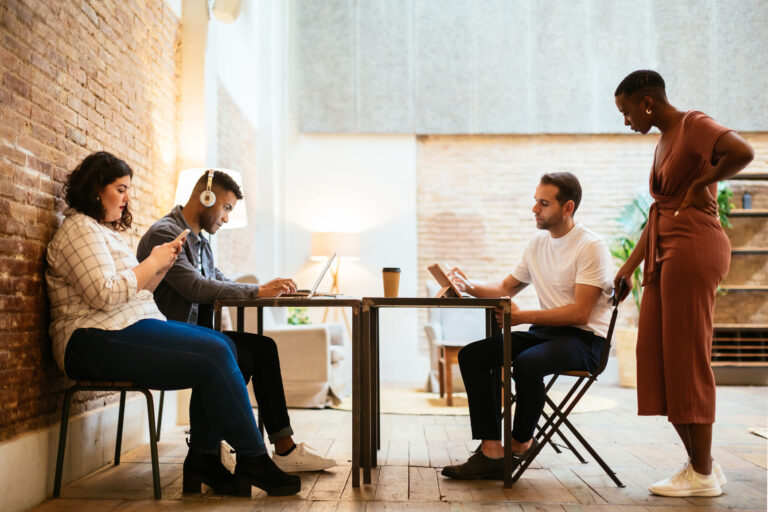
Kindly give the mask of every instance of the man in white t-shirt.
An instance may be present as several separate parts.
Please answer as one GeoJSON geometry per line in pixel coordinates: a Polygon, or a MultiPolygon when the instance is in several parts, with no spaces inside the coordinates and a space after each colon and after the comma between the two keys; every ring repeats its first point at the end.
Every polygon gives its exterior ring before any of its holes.
{"type": "MultiPolygon", "coordinates": [[[[529,331],[512,332],[512,376],[515,382],[516,401],[511,448],[516,457],[524,459],[532,453],[536,443],[533,434],[545,403],[544,376],[568,370],[593,370],[600,364],[610,317],[609,300],[612,294],[614,270],[607,244],[601,237],[573,220],[583,194],[578,179],[570,172],[544,174],[535,191],[533,212],[539,232],[531,239],[515,269],[500,282],[488,283],[471,282],[459,268],[451,270],[451,278],[460,290],[476,297],[513,297],[530,283],[535,287],[541,310],[521,310],[512,300],[511,325],[531,324],[529,331]]],[[[467,392],[473,438],[482,440],[480,448],[463,464],[444,468],[442,474],[455,479],[503,479],[503,456],[499,386],[489,371],[502,367],[503,343],[501,335],[468,344],[459,352],[459,364],[467,392]]]]}

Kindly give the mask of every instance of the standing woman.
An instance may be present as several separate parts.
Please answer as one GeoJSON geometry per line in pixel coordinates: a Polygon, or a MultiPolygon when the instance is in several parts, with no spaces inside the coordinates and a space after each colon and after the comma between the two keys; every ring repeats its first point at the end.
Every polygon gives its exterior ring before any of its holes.
{"type": "Polygon", "coordinates": [[[250,496],[253,484],[271,495],[292,495],[300,491],[300,477],[282,472],[269,457],[255,421],[245,384],[237,364],[234,342],[223,334],[207,328],[166,320],[157,307],[151,293],[173,264],[181,250],[183,236],[155,247],[141,264],[119,233],[131,226],[130,191],[133,172],[125,162],[107,152],[96,152],[85,158],[69,176],[65,188],[68,208],[65,218],[48,246],[46,278],[51,307],[51,335],[56,361],[69,378],[79,380],[130,381],[139,386],[165,390],[192,388],[190,407],[190,448],[183,466],[183,491],[200,493],[202,482],[212,487],[216,493],[250,496]],[[219,447],[222,437],[238,452],[234,477],[220,464],[219,447]]]}
{"type": "Polygon", "coordinates": [[[675,428],[688,454],[688,462],[674,475],[649,487],[654,494],[666,496],[719,496],[726,481],[721,469],[711,458],[712,426],[715,420],[716,389],[710,362],[711,356],[715,294],[718,284],[727,273],[730,261],[730,244],[720,225],[716,198],[718,182],[734,175],[747,166],[754,156],[752,147],[735,132],[716,123],[713,119],[698,111],[679,111],[667,101],[664,79],[655,71],[638,70],[625,77],[615,90],[615,102],[628,127],[645,135],[654,125],[662,133],[655,150],[650,179],[650,193],[655,201],[651,206],[646,227],[635,249],[616,276],[616,284],[622,277],[631,285],[632,272],[644,261],[644,277],[637,346],[637,386],[639,415],[666,415],[675,428]]]}

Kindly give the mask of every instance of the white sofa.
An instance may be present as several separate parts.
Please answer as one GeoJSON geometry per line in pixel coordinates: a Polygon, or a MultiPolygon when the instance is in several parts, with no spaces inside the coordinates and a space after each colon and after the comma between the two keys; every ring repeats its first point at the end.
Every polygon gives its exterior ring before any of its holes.
{"type": "MultiPolygon", "coordinates": [[[[300,325],[287,325],[287,312],[285,308],[264,308],[264,335],[274,339],[278,349],[286,398],[287,406],[299,408],[322,408],[340,403],[342,397],[346,396],[351,388],[351,342],[344,323],[331,323],[300,325]]],[[[258,312],[256,308],[244,308],[244,331],[257,333],[258,312]]],[[[254,276],[244,276],[236,280],[239,282],[258,282],[254,276]]],[[[237,318],[237,308],[228,308],[234,325],[237,318]]],[[[251,399],[255,406],[255,400],[252,394],[251,399]]]]}

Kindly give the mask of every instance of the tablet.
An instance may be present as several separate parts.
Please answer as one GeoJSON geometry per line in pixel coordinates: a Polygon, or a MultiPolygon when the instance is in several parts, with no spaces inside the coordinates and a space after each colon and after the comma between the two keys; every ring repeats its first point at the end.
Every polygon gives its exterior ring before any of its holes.
{"type": "Polygon", "coordinates": [[[451,280],[446,272],[439,263],[435,263],[428,266],[428,269],[435,279],[440,284],[441,289],[436,296],[436,298],[445,297],[462,297],[462,294],[451,280]]]}

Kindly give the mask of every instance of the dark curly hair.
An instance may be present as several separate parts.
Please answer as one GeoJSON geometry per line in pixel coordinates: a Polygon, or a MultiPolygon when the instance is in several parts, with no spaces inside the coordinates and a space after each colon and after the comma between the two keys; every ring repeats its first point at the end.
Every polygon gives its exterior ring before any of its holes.
{"type": "MultiPolygon", "coordinates": [[[[133,172],[127,163],[108,152],[100,151],[87,156],[70,174],[64,187],[65,199],[68,206],[102,223],[106,213],[99,198],[99,194],[102,189],[119,178],[126,176],[133,177],[133,172]]],[[[117,231],[123,231],[131,227],[132,217],[127,204],[119,220],[109,223],[117,231]]]]}

